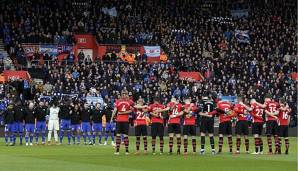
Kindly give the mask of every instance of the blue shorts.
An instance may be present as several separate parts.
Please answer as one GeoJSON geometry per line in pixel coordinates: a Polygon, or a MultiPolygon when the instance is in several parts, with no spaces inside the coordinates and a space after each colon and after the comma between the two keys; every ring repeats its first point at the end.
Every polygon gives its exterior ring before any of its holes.
{"type": "Polygon", "coordinates": [[[110,123],[107,122],[106,125],[106,130],[105,128],[106,132],[112,131],[111,132],[115,131],[116,127],[116,124],[114,122],[110,123]]]}
{"type": "Polygon", "coordinates": [[[25,124],[25,126],[26,132],[30,132],[33,133],[34,131],[35,125],[33,124],[25,124]]]}
{"type": "Polygon", "coordinates": [[[36,126],[36,132],[45,132],[46,130],[46,121],[37,121],[36,126]]]}
{"type": "Polygon", "coordinates": [[[63,130],[70,130],[71,128],[71,122],[72,121],[63,119],[61,120],[60,129],[63,130]]]}
{"type": "Polygon", "coordinates": [[[0,125],[3,125],[4,124],[4,120],[2,115],[0,115],[0,125]]]}
{"type": "Polygon", "coordinates": [[[15,132],[22,133],[24,132],[24,124],[21,122],[15,122],[14,124],[15,128],[15,132]]]}
{"type": "Polygon", "coordinates": [[[90,132],[91,131],[91,127],[89,122],[82,122],[82,129],[81,127],[82,132],[90,132]]]}
{"type": "Polygon", "coordinates": [[[102,124],[100,123],[93,123],[92,127],[92,131],[95,132],[102,132],[102,124]]]}
{"type": "Polygon", "coordinates": [[[6,124],[5,127],[5,132],[16,132],[15,129],[15,124],[11,123],[13,124],[6,124]]]}
{"type": "Polygon", "coordinates": [[[81,128],[81,125],[79,124],[75,124],[71,125],[71,130],[74,131],[78,131],[79,130],[80,132],[81,128]]]}

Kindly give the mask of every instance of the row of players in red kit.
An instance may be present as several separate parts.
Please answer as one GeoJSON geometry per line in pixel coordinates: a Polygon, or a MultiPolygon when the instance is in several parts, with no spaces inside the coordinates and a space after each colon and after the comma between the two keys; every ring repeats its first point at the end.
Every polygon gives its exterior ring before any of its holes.
{"type": "Polygon", "coordinates": [[[227,135],[230,153],[233,153],[232,146],[232,120],[236,119],[236,154],[240,154],[241,136],[243,134],[246,148],[246,153],[249,153],[249,141],[248,137],[249,131],[249,125],[248,116],[252,116],[252,132],[255,142],[255,150],[252,154],[263,154],[263,142],[261,137],[263,129],[263,125],[266,121],[266,131],[269,150],[269,154],[272,154],[272,136],[274,137],[275,143],[275,154],[281,154],[281,137],[285,138],[285,153],[288,154],[289,145],[288,132],[288,126],[291,110],[283,99],[278,103],[269,98],[265,98],[265,103],[262,104],[253,99],[250,101],[250,105],[246,105],[241,97],[237,98],[238,103],[234,105],[227,101],[213,99],[207,95],[203,95],[202,100],[196,104],[191,102],[191,99],[185,99],[184,104],[179,103],[174,97],[166,107],[160,103],[158,98],[154,98],[154,102],[149,105],[145,105],[143,99],[139,98],[136,104],[129,98],[127,91],[123,91],[120,99],[116,100],[111,122],[116,115],[116,150],[115,154],[119,155],[121,140],[121,134],[124,134],[124,142],[126,154],[129,154],[129,140],[128,136],[129,128],[129,115],[134,112],[134,118],[136,142],[136,154],[139,154],[140,148],[141,137],[143,137],[144,147],[144,152],[147,153],[148,142],[147,139],[147,132],[148,122],[151,126],[152,148],[152,153],[156,155],[156,143],[157,137],[159,137],[160,149],[160,154],[163,154],[164,140],[164,119],[167,118],[167,122],[169,138],[169,154],[173,154],[174,137],[176,138],[177,148],[177,154],[180,154],[181,143],[181,132],[183,136],[184,155],[188,153],[188,137],[191,137],[193,153],[196,153],[196,119],[199,114],[201,117],[200,131],[201,139],[201,145],[200,154],[205,154],[205,137],[207,133],[210,139],[211,150],[211,154],[215,155],[214,130],[214,116],[219,117],[219,133],[218,154],[222,153],[223,139],[224,135],[227,135]],[[263,118],[265,115],[265,121],[263,118]]]}

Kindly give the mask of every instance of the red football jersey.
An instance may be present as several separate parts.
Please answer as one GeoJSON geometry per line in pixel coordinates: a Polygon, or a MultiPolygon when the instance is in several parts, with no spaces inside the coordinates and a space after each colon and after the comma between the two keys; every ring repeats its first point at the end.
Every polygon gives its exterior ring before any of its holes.
{"type": "Polygon", "coordinates": [[[234,113],[235,111],[237,113],[237,117],[238,121],[247,121],[246,115],[244,114],[245,108],[245,107],[240,104],[236,104],[234,107],[233,111],[234,109],[234,113]]]}
{"type": "MultiPolygon", "coordinates": [[[[217,107],[222,110],[227,112],[228,111],[232,110],[232,104],[230,102],[224,101],[221,101],[217,102],[217,107]]],[[[219,113],[219,122],[221,123],[229,121],[231,121],[231,117],[225,113],[219,113]]]]}
{"type": "Polygon", "coordinates": [[[288,124],[288,119],[290,115],[291,109],[288,108],[287,110],[280,110],[278,116],[279,121],[279,125],[287,126],[288,124]]]}
{"type": "Polygon", "coordinates": [[[262,117],[264,113],[264,109],[260,106],[255,103],[251,104],[252,111],[249,113],[252,115],[253,119],[253,123],[258,123],[256,122],[261,123],[263,122],[263,117],[262,117]]]}
{"type": "MultiPolygon", "coordinates": [[[[192,116],[188,118],[186,116],[184,119],[184,123],[182,124],[187,125],[195,125],[196,123],[196,116],[192,115],[192,116]]],[[[186,104],[183,106],[185,110],[188,110],[189,108],[190,113],[198,111],[197,110],[197,108],[195,104],[191,103],[192,104],[186,104]]],[[[186,113],[187,116],[189,113],[186,113]]]]}
{"type": "MultiPolygon", "coordinates": [[[[278,111],[279,105],[277,102],[271,101],[267,103],[266,104],[266,110],[270,112],[274,113],[278,111]]],[[[271,120],[275,121],[276,119],[270,116],[266,115],[266,121],[270,121],[271,120]]]]}
{"type": "Polygon", "coordinates": [[[179,103],[177,104],[176,104],[172,102],[171,102],[166,106],[170,107],[169,114],[169,116],[173,116],[173,118],[169,118],[168,123],[169,124],[180,124],[180,116],[175,116],[178,115],[183,109],[183,105],[179,103]]]}
{"type": "Polygon", "coordinates": [[[141,125],[146,125],[146,116],[144,111],[142,110],[144,109],[135,109],[136,117],[135,122],[134,122],[136,126],[141,125]]]}
{"type": "MultiPolygon", "coordinates": [[[[152,104],[150,105],[149,106],[149,111],[152,112],[156,110],[160,110],[165,109],[165,106],[161,104],[152,104]]],[[[162,123],[163,125],[163,119],[160,117],[162,117],[162,113],[160,113],[162,112],[158,113],[159,117],[156,117],[152,116],[151,121],[153,123],[162,123]]]]}
{"type": "MultiPolygon", "coordinates": [[[[125,100],[119,99],[121,100],[116,100],[115,103],[115,107],[116,107],[118,112],[123,112],[131,110],[131,109],[133,105],[134,104],[132,100],[125,100]]],[[[123,114],[119,115],[118,113],[116,120],[118,122],[129,122],[129,114],[123,114]]]]}

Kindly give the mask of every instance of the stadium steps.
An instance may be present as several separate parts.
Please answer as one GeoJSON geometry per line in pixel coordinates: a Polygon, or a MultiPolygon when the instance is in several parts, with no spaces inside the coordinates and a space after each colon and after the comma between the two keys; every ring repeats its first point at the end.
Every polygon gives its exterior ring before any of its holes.
{"type": "Polygon", "coordinates": [[[3,62],[4,64],[4,68],[12,70],[16,70],[15,69],[14,65],[10,57],[9,56],[9,55],[5,49],[3,41],[3,39],[0,39],[0,53],[3,54],[4,58],[3,62]]]}

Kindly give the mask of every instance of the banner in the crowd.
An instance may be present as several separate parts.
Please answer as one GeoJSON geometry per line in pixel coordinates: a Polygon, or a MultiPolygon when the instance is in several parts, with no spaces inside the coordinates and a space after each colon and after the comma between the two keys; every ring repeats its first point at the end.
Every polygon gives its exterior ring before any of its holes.
{"type": "Polygon", "coordinates": [[[109,15],[113,17],[117,17],[117,11],[115,7],[109,8],[104,7],[102,8],[101,9],[104,14],[105,14],[109,15]]]}
{"type": "Polygon", "coordinates": [[[104,103],[102,97],[88,96],[86,97],[86,101],[88,104],[92,104],[95,105],[97,103],[101,104],[102,108],[104,103]]]}
{"type": "Polygon", "coordinates": [[[40,46],[41,45],[33,44],[22,44],[22,48],[24,49],[25,56],[28,57],[32,57],[34,54],[35,53],[39,52],[40,46]]]}
{"type": "Polygon", "coordinates": [[[154,62],[159,62],[160,60],[161,51],[160,46],[144,46],[144,52],[147,57],[147,62],[151,63],[154,62]]]}
{"type": "Polygon", "coordinates": [[[179,79],[191,81],[199,81],[203,80],[203,79],[202,75],[198,72],[179,72],[179,79]]]}
{"type": "Polygon", "coordinates": [[[67,52],[71,52],[73,50],[73,46],[71,45],[59,45],[58,44],[57,49],[58,54],[67,52]]]}
{"type": "Polygon", "coordinates": [[[150,33],[143,32],[136,34],[135,37],[136,42],[141,44],[146,40],[151,40],[153,37],[153,33],[150,33]]]}
{"type": "Polygon", "coordinates": [[[237,102],[237,97],[235,96],[219,96],[220,99],[224,101],[227,101],[234,104],[237,102]]]}
{"type": "Polygon", "coordinates": [[[52,100],[52,96],[46,96],[42,95],[37,99],[40,101],[46,102],[50,102],[52,100]]]}
{"type": "Polygon", "coordinates": [[[152,58],[150,57],[155,57],[159,58],[160,56],[160,46],[144,46],[145,53],[147,57],[152,58]]]}
{"type": "Polygon", "coordinates": [[[16,71],[10,70],[7,70],[3,71],[3,74],[6,80],[22,79],[28,80],[32,79],[30,77],[30,74],[26,71],[16,71]]]}
{"type": "Polygon", "coordinates": [[[108,27],[101,27],[98,29],[102,32],[116,32],[116,28],[108,27]]]}
{"type": "Polygon", "coordinates": [[[67,99],[72,99],[77,98],[80,96],[77,94],[61,94],[62,98],[67,99]]]}
{"type": "Polygon", "coordinates": [[[46,54],[46,53],[50,56],[59,54],[58,53],[58,49],[56,45],[40,45],[39,52],[42,54],[46,54]]]}
{"type": "Polygon", "coordinates": [[[250,39],[249,32],[248,30],[235,30],[235,36],[238,42],[241,43],[248,43],[248,44],[250,43],[250,39]]]}
{"type": "Polygon", "coordinates": [[[62,45],[44,44],[40,44],[42,45],[36,44],[22,44],[23,50],[24,48],[25,56],[27,57],[31,57],[35,54],[34,53],[44,54],[46,53],[50,56],[55,56],[61,53],[67,53],[71,51],[72,49],[72,45],[62,45]]]}
{"type": "Polygon", "coordinates": [[[193,37],[191,32],[189,32],[184,29],[173,29],[172,32],[172,34],[175,38],[176,43],[183,44],[181,45],[186,45],[192,42],[193,37]]]}
{"type": "Polygon", "coordinates": [[[67,94],[59,93],[55,93],[52,95],[40,95],[38,99],[39,101],[50,102],[52,102],[50,101],[54,98],[56,98],[60,100],[65,101],[71,99],[78,98],[78,94],[67,94]]]}
{"type": "Polygon", "coordinates": [[[239,18],[248,17],[249,16],[248,9],[243,9],[239,10],[231,10],[231,16],[234,18],[239,18]]]}
{"type": "Polygon", "coordinates": [[[226,17],[211,17],[213,18],[206,20],[209,22],[210,22],[218,24],[231,25],[233,25],[233,23],[232,18],[226,17]]]}

